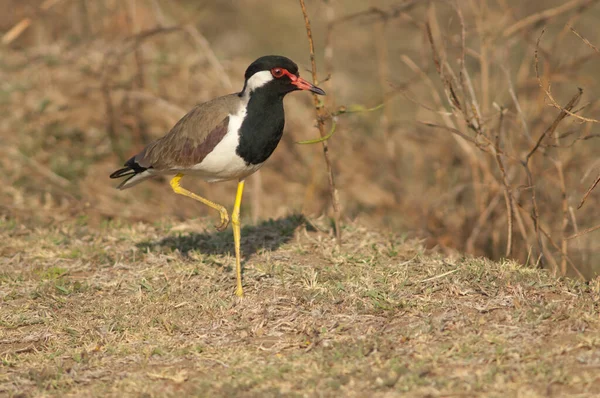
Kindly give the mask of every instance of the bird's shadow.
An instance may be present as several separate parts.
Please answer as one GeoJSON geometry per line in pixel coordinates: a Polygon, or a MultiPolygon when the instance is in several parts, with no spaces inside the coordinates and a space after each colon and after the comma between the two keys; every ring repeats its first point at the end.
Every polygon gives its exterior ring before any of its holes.
{"type": "MultiPolygon", "coordinates": [[[[156,250],[162,248],[167,248],[171,250],[177,250],[185,257],[189,255],[190,251],[197,251],[206,255],[223,255],[227,254],[234,255],[234,244],[232,231],[229,229],[221,232],[211,232],[175,234],[156,241],[148,240],[135,244],[138,248],[144,250],[156,250]]],[[[304,215],[294,214],[280,219],[263,221],[257,225],[241,227],[241,245],[242,255],[247,258],[260,250],[275,250],[293,238],[296,227],[307,223],[304,215]]]]}

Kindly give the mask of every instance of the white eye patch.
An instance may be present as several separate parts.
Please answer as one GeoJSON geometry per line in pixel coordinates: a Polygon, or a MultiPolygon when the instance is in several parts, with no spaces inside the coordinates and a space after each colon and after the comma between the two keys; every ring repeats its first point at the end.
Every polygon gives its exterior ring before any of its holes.
{"type": "Polygon", "coordinates": [[[246,84],[246,90],[250,92],[266,84],[274,79],[270,71],[262,71],[254,74],[248,80],[246,84]]]}

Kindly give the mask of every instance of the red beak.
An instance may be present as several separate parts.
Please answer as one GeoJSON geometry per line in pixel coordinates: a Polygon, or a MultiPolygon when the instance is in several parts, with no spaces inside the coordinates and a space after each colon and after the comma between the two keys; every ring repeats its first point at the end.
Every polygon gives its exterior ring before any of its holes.
{"type": "Polygon", "coordinates": [[[326,94],[322,89],[303,79],[304,78],[297,77],[296,79],[292,81],[292,85],[293,84],[301,90],[308,90],[316,94],[321,95],[326,95],[326,94]]]}

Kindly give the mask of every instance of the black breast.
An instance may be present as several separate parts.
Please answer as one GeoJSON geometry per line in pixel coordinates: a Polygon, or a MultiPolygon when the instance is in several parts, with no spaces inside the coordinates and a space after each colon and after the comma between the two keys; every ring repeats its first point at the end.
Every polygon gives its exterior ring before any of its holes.
{"type": "Polygon", "coordinates": [[[255,165],[265,162],[276,148],[282,136],[285,122],[284,117],[283,98],[279,96],[266,94],[259,89],[252,93],[248,104],[246,116],[243,121],[240,128],[240,138],[236,153],[243,158],[246,163],[255,165]]]}

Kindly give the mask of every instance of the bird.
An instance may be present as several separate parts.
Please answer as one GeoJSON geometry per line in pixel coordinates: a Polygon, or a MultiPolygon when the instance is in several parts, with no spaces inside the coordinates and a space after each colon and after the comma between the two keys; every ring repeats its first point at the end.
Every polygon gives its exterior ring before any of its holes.
{"type": "Polygon", "coordinates": [[[267,55],[257,59],[249,65],[244,74],[244,86],[240,92],[219,97],[195,106],[174,125],[166,135],[150,143],[141,151],[125,162],[124,167],[117,170],[109,176],[113,179],[127,177],[116,187],[121,190],[130,188],[150,178],[161,175],[174,175],[169,182],[174,193],[196,200],[219,212],[220,222],[216,227],[219,231],[225,230],[230,222],[229,214],[224,206],[189,191],[181,186],[181,180],[186,175],[199,177],[209,182],[238,181],[234,204],[231,216],[236,262],[236,296],[243,297],[240,249],[241,234],[240,211],[245,179],[260,169],[276,148],[282,136],[285,122],[283,99],[288,93],[299,90],[306,90],[319,95],[326,95],[322,89],[300,77],[297,64],[287,57],[276,55],[267,55]]]}

